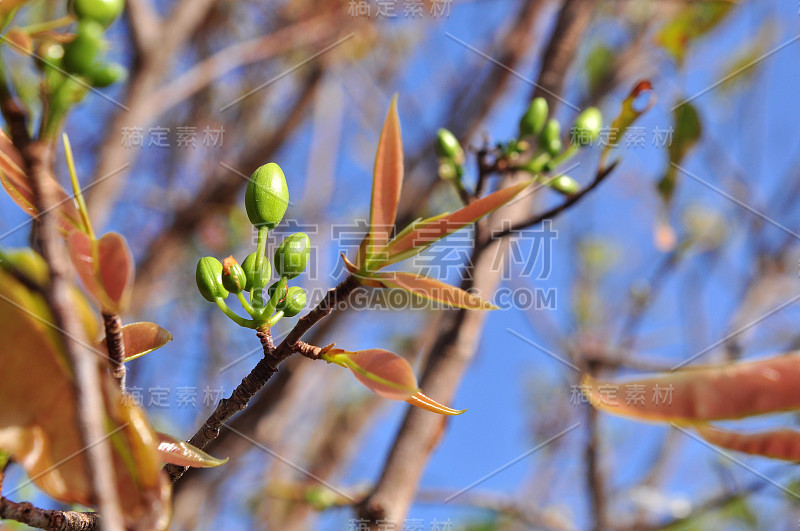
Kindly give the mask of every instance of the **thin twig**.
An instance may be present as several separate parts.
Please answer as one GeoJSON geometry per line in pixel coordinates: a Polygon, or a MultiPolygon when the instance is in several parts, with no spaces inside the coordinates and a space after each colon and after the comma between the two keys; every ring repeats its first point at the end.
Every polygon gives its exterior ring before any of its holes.
{"type": "Polygon", "coordinates": [[[115,313],[109,313],[104,311],[102,314],[105,332],[105,337],[108,353],[110,369],[110,373],[117,381],[122,392],[125,392],[126,384],[126,368],[124,364],[125,354],[125,348],[122,330],[122,324],[120,316],[115,313]]]}
{"type": "Polygon", "coordinates": [[[50,510],[38,508],[27,502],[14,502],[0,496],[0,519],[6,519],[15,520],[32,527],[54,531],[92,531],[100,529],[100,518],[98,514],[93,512],[85,512],[50,510]]]}

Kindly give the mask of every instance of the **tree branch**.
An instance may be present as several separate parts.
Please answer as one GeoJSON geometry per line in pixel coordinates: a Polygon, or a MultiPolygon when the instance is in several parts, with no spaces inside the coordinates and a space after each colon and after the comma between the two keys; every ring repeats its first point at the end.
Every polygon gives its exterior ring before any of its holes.
{"type": "Polygon", "coordinates": [[[54,531],[94,531],[100,529],[100,518],[97,513],[90,512],[61,511],[40,509],[27,502],[18,503],[0,496],[0,519],[9,519],[18,521],[32,527],[54,531]]]}

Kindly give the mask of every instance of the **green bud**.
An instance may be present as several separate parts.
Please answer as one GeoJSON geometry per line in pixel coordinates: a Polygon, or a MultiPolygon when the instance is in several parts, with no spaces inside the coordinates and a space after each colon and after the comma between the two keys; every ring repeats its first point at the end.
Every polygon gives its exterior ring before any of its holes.
{"type": "Polygon", "coordinates": [[[561,130],[560,123],[554,119],[549,119],[540,133],[539,140],[540,147],[546,151],[552,156],[556,155],[561,151],[562,145],[561,138],[560,140],[561,130]]]}
{"type": "Polygon", "coordinates": [[[208,301],[213,302],[218,298],[226,298],[228,293],[223,286],[222,281],[222,265],[215,257],[203,257],[198,262],[196,272],[196,281],[198,289],[203,297],[208,301]]]}
{"type": "Polygon", "coordinates": [[[561,175],[549,181],[549,186],[558,192],[565,195],[572,195],[578,192],[580,188],[579,184],[572,178],[566,175],[561,175]]]}
{"type": "Polygon", "coordinates": [[[304,289],[298,286],[290,286],[288,290],[287,294],[283,300],[277,305],[277,310],[282,311],[286,317],[293,317],[300,313],[305,307],[307,300],[306,293],[304,289]]]}
{"type": "Polygon", "coordinates": [[[247,256],[242,264],[242,267],[245,274],[245,285],[244,290],[249,292],[253,290],[259,290],[264,288],[267,284],[271,276],[271,267],[268,260],[264,257],[260,275],[256,269],[257,261],[257,253],[253,252],[247,256]]]}
{"type": "Polygon", "coordinates": [[[525,114],[521,118],[519,124],[519,137],[521,138],[538,135],[542,130],[546,123],[549,111],[547,101],[541,97],[534,98],[525,114]]]}
{"type": "Polygon", "coordinates": [[[264,226],[271,230],[280,223],[288,207],[289,197],[288,189],[284,174],[280,167],[274,163],[268,163],[255,170],[251,176],[245,195],[245,204],[248,217],[251,223],[258,228],[264,226]]]}
{"type": "Polygon", "coordinates": [[[300,232],[288,236],[279,246],[276,250],[274,256],[274,265],[279,276],[291,279],[296,277],[304,271],[307,266],[310,256],[310,240],[307,234],[300,232]]]}
{"type": "Polygon", "coordinates": [[[224,288],[233,293],[238,293],[242,291],[246,285],[246,275],[241,265],[237,262],[233,256],[230,256],[222,261],[222,283],[224,288]]]}
{"type": "Polygon", "coordinates": [[[124,0],[70,0],[68,7],[69,11],[73,13],[76,18],[83,20],[91,20],[107,27],[122,13],[125,4],[124,0]]]}
{"type": "Polygon", "coordinates": [[[602,115],[599,109],[595,107],[590,107],[579,114],[573,126],[572,136],[574,143],[583,146],[588,145],[595,141],[599,137],[602,126],[602,115]]]}
{"type": "Polygon", "coordinates": [[[73,74],[84,75],[89,75],[91,71],[95,66],[95,61],[98,55],[104,46],[103,35],[104,30],[102,25],[92,20],[83,20],[78,23],[74,39],[64,47],[63,67],[66,71],[73,74]]]}
{"type": "Polygon", "coordinates": [[[123,80],[127,77],[127,69],[122,65],[115,63],[108,64],[103,64],[91,69],[88,75],[92,85],[99,88],[104,88],[123,80]]]}
{"type": "Polygon", "coordinates": [[[460,144],[454,135],[448,129],[440,128],[437,132],[437,137],[436,148],[437,154],[441,157],[450,159],[458,165],[463,164],[464,160],[464,153],[460,144]]]}

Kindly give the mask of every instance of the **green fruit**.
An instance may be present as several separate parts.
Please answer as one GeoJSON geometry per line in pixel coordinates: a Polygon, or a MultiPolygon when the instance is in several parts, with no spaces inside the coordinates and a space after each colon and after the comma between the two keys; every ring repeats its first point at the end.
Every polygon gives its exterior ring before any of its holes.
{"type": "Polygon", "coordinates": [[[579,184],[572,178],[566,175],[562,175],[549,181],[549,186],[558,192],[565,195],[572,195],[578,192],[580,188],[579,184]]]}
{"type": "Polygon", "coordinates": [[[107,87],[119,81],[124,80],[127,76],[127,69],[122,65],[115,63],[97,65],[91,71],[88,76],[93,86],[100,88],[107,87]]]}
{"type": "Polygon", "coordinates": [[[246,275],[241,265],[237,262],[233,256],[230,256],[222,262],[222,283],[224,288],[233,293],[239,293],[246,287],[246,275]]]}
{"type": "Polygon", "coordinates": [[[463,164],[464,160],[464,153],[460,144],[454,135],[448,129],[440,128],[437,132],[436,152],[437,151],[438,156],[450,159],[458,165],[463,164]]]}
{"type": "Polygon", "coordinates": [[[599,109],[595,107],[590,107],[579,114],[573,126],[573,140],[580,145],[588,145],[597,140],[600,134],[602,126],[602,115],[599,109]]]}
{"type": "Polygon", "coordinates": [[[64,47],[63,67],[66,71],[73,74],[84,75],[90,75],[91,71],[95,68],[95,61],[98,55],[104,46],[103,37],[103,27],[97,22],[90,20],[86,20],[78,23],[74,39],[64,47]]]}
{"type": "Polygon", "coordinates": [[[225,299],[228,295],[228,293],[223,286],[222,281],[222,265],[215,257],[203,257],[198,262],[196,270],[196,281],[198,289],[203,297],[208,301],[213,302],[219,298],[225,299]]]}
{"type": "Polygon", "coordinates": [[[304,289],[298,286],[293,286],[288,288],[288,292],[283,301],[278,304],[277,309],[279,311],[283,311],[286,317],[293,317],[300,313],[305,307],[307,300],[306,293],[304,289]]]}
{"type": "Polygon", "coordinates": [[[547,102],[543,97],[536,97],[531,103],[528,109],[520,120],[519,127],[519,137],[521,138],[539,135],[542,130],[547,120],[549,110],[547,102]]]}
{"type": "Polygon", "coordinates": [[[307,234],[301,232],[290,235],[282,242],[276,250],[274,256],[274,265],[279,276],[291,279],[296,277],[304,271],[307,266],[310,256],[310,240],[307,234]]]}
{"type": "Polygon", "coordinates": [[[75,17],[81,20],[91,20],[101,24],[105,27],[109,26],[122,12],[125,4],[124,0],[71,0],[68,7],[75,17]]]}
{"type": "Polygon", "coordinates": [[[257,254],[255,252],[248,255],[242,264],[242,267],[245,274],[245,291],[259,290],[264,288],[267,284],[271,276],[271,267],[269,262],[265,257],[263,260],[260,276],[256,268],[257,254]]]}
{"type": "Polygon", "coordinates": [[[271,230],[280,223],[288,207],[289,197],[288,189],[284,174],[280,167],[274,163],[268,163],[255,170],[251,176],[245,193],[245,206],[249,220],[255,227],[265,227],[271,230]]]}
{"type": "Polygon", "coordinates": [[[554,119],[549,119],[540,133],[539,140],[540,147],[546,151],[552,156],[556,155],[561,151],[562,145],[560,137],[561,133],[560,123],[554,119]]]}

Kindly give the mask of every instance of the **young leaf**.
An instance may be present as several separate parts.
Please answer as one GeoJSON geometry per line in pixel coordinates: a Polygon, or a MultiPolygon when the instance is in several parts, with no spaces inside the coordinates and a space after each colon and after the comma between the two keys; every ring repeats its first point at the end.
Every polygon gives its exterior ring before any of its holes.
{"type": "Polygon", "coordinates": [[[173,337],[170,332],[156,324],[151,322],[137,322],[123,326],[122,329],[125,352],[125,361],[129,361],[135,359],[164,346],[168,342],[172,341],[173,337]]]}
{"type": "Polygon", "coordinates": [[[373,248],[385,245],[391,234],[396,217],[397,209],[403,182],[404,167],[402,142],[399,118],[397,112],[397,95],[392,101],[384,123],[378,146],[374,167],[370,215],[370,228],[358,256],[357,263],[361,268],[372,254],[373,248]]]}
{"type": "MultiPolygon", "coordinates": [[[[4,132],[0,130],[0,182],[13,201],[29,216],[34,217],[39,213],[35,205],[34,194],[31,182],[24,170],[24,163],[20,154],[10,139],[4,132]]],[[[56,190],[57,196],[56,200],[58,215],[57,219],[59,227],[65,234],[75,229],[83,230],[83,226],[78,212],[73,202],[60,185],[51,177],[47,177],[50,186],[56,190]]]]}
{"type": "Polygon", "coordinates": [[[330,362],[335,363],[348,368],[363,385],[380,396],[394,400],[405,400],[412,396],[419,391],[415,375],[409,363],[403,358],[386,350],[378,349],[371,349],[354,352],[349,352],[338,349],[331,349],[323,358],[330,362]]]}
{"type": "Polygon", "coordinates": [[[419,392],[405,400],[410,404],[425,410],[444,415],[451,416],[460,415],[467,411],[466,409],[462,410],[456,410],[443,405],[435,401],[421,392],[419,392]]]}
{"type": "Polygon", "coordinates": [[[86,234],[80,231],[74,230],[68,235],[67,245],[71,259],[87,291],[105,311],[118,312],[127,304],[133,279],[133,260],[125,238],[117,233],[107,233],[98,240],[93,240],[86,234]]]}
{"type": "Polygon", "coordinates": [[[750,434],[721,429],[708,425],[701,425],[696,427],[698,434],[709,443],[728,449],[744,453],[791,461],[800,462],[800,433],[794,430],[784,429],[773,430],[750,434]]]}
{"type": "Polygon", "coordinates": [[[672,19],[662,26],[655,37],[656,43],[662,46],[673,58],[680,65],[683,61],[688,47],[692,41],[702,36],[711,30],[725,18],[736,3],[728,0],[713,1],[686,4],[672,19]]]}
{"type": "Polygon", "coordinates": [[[384,251],[375,251],[382,260],[378,267],[384,267],[414,255],[420,252],[433,243],[473,223],[509,202],[532,183],[533,179],[523,181],[495,192],[477,200],[452,213],[435,217],[418,223],[412,230],[404,231],[387,245],[384,251]]]}
{"type": "Polygon", "coordinates": [[[636,84],[624,101],[623,101],[619,115],[615,118],[610,127],[611,137],[601,156],[601,166],[605,165],[605,161],[612,147],[616,145],[622,138],[629,127],[644,113],[655,105],[656,99],[652,84],[649,80],[642,80],[636,84]],[[648,99],[646,103],[642,105],[641,98],[643,94],[648,95],[648,99]]]}
{"type": "Polygon", "coordinates": [[[210,455],[189,443],[168,434],[157,432],[158,443],[157,450],[160,457],[163,462],[180,466],[203,468],[217,467],[227,462],[229,458],[223,459],[219,459],[210,455]]]}
{"type": "Polygon", "coordinates": [[[490,303],[457,287],[453,286],[432,278],[411,273],[397,272],[389,272],[387,273],[376,273],[372,278],[382,283],[384,287],[400,289],[407,291],[419,297],[441,302],[453,307],[475,310],[493,310],[498,308],[490,303]]]}
{"type": "Polygon", "coordinates": [[[678,370],[668,374],[650,378],[619,383],[597,382],[589,376],[584,379],[583,391],[595,407],[616,414],[644,420],[698,423],[715,420],[735,419],[756,415],[800,409],[800,353],[796,351],[785,355],[755,361],[731,363],[678,370]],[[636,389],[643,400],[631,401],[625,399],[624,390],[636,389]]]}

